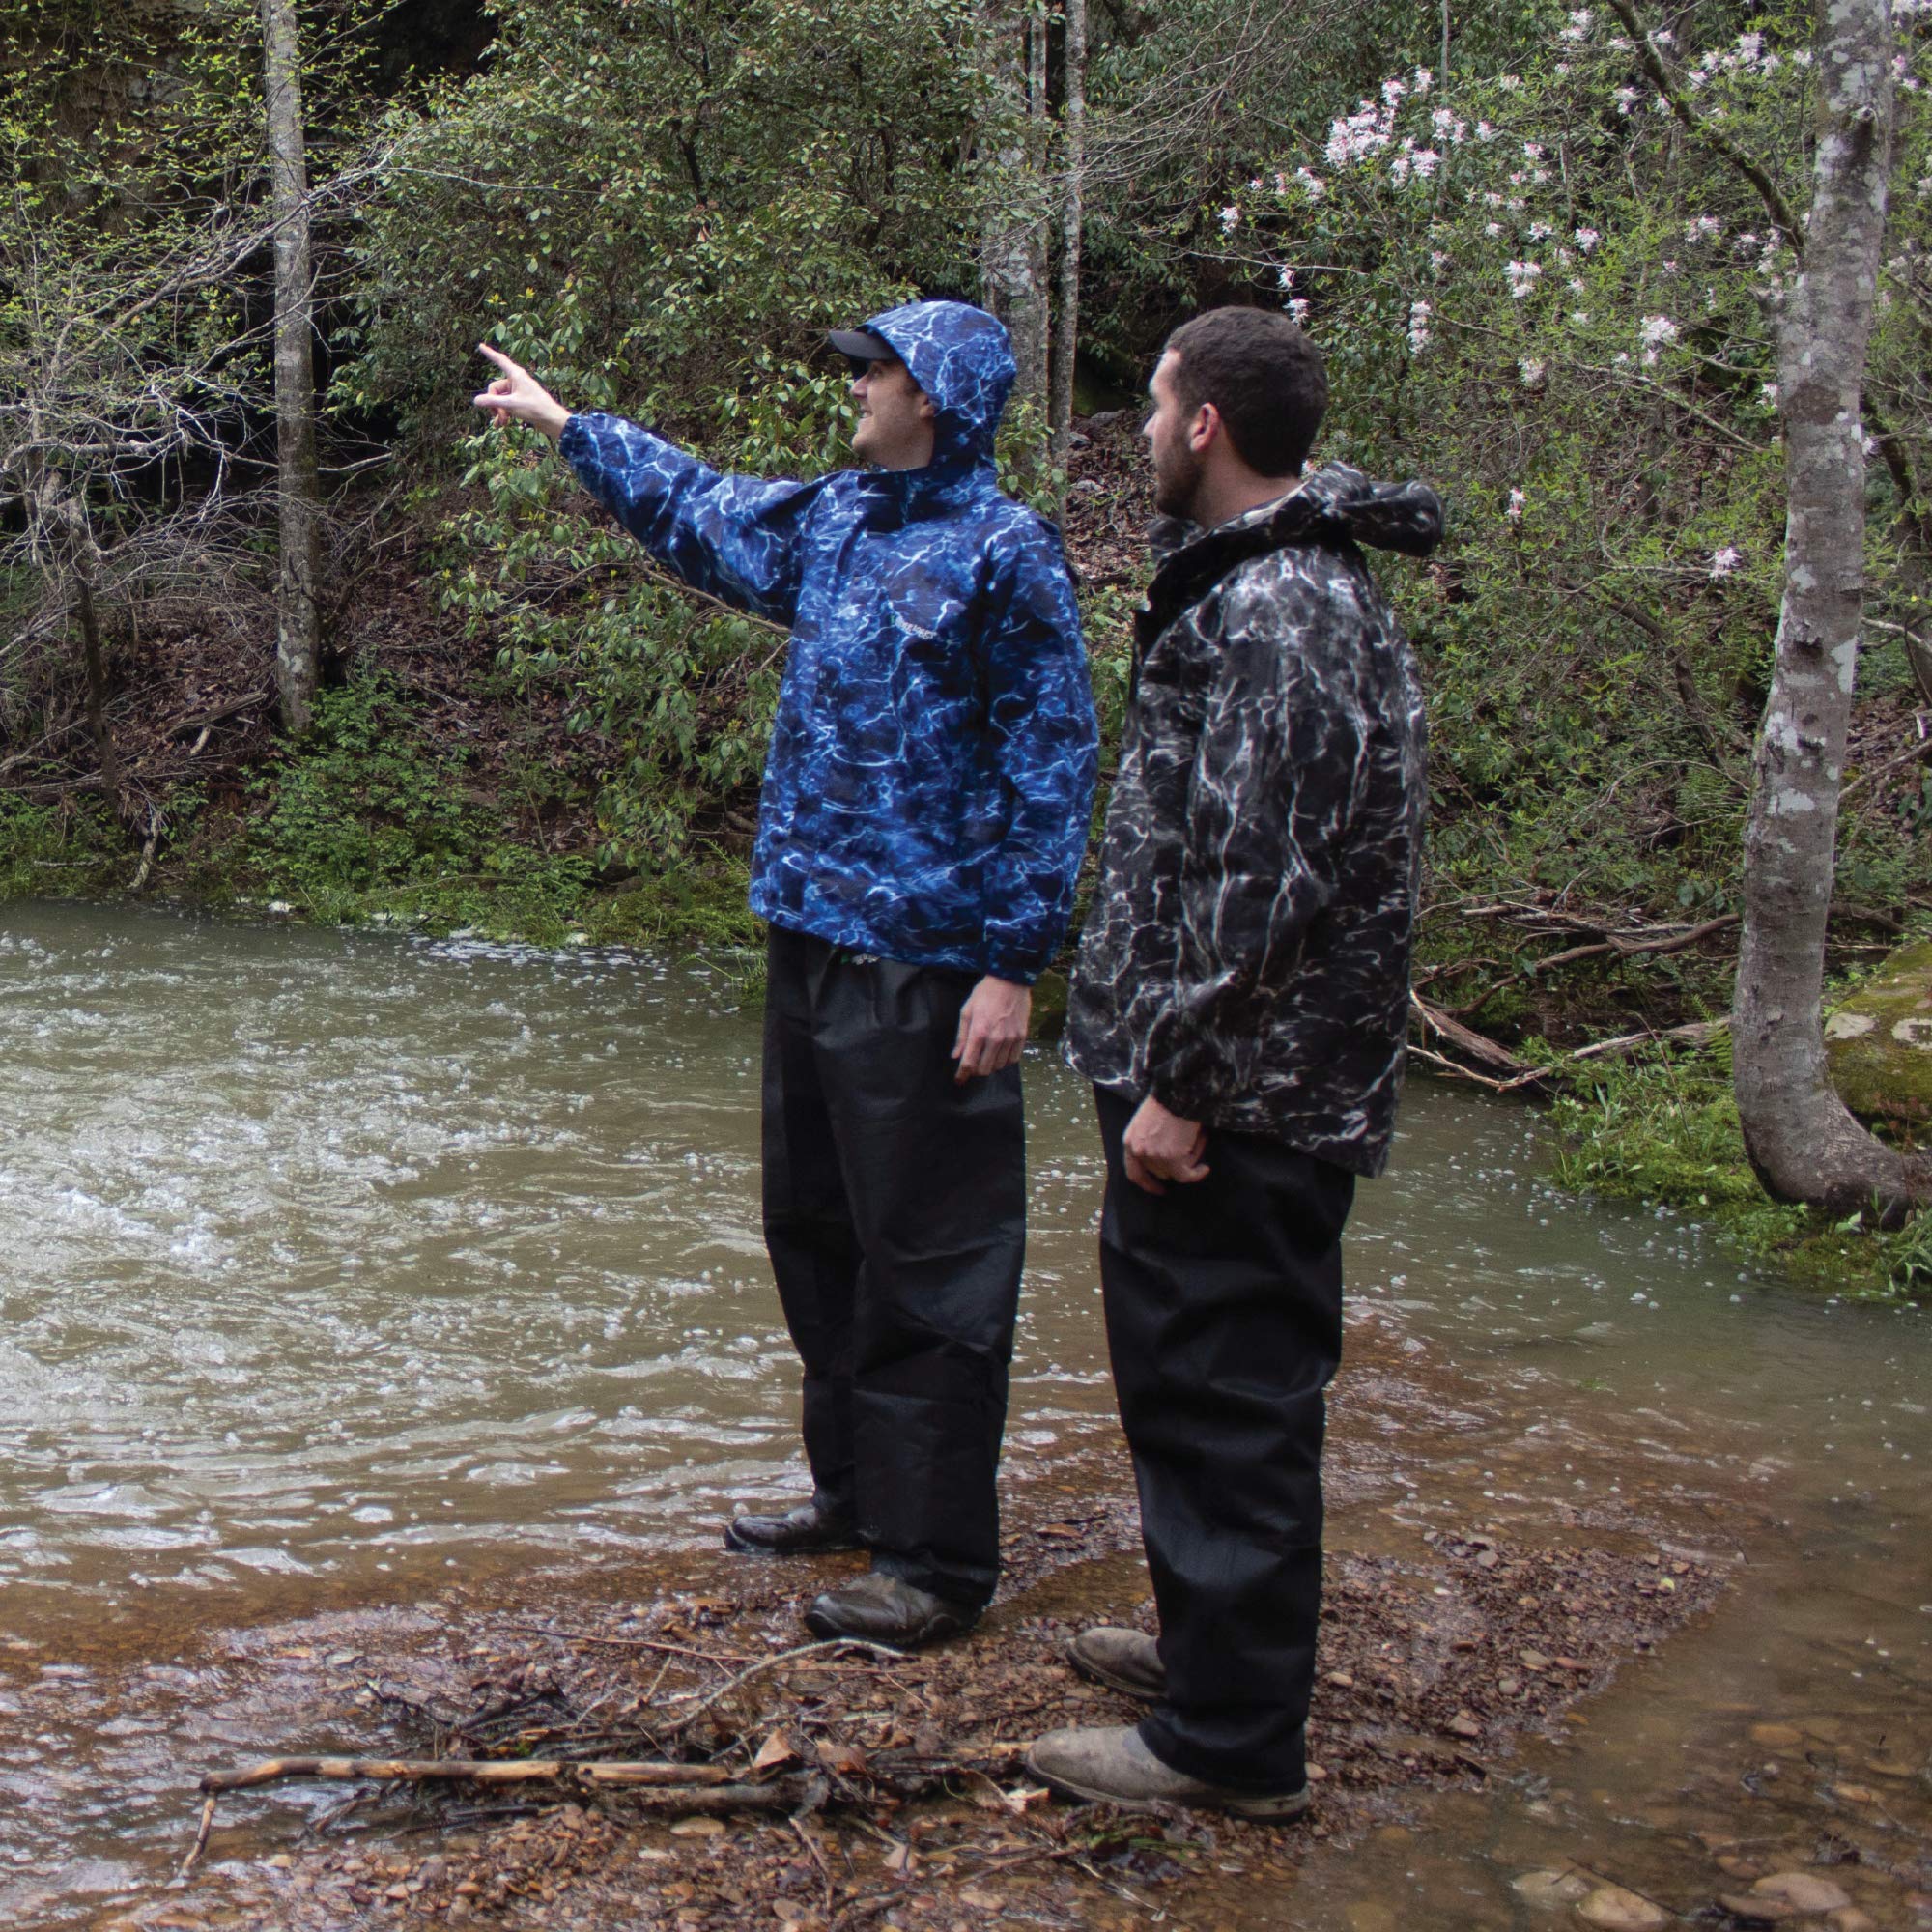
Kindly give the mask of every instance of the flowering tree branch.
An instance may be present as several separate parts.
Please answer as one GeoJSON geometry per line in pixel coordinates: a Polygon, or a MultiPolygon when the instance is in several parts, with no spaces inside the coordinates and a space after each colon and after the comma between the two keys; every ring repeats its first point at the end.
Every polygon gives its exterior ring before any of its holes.
{"type": "Polygon", "coordinates": [[[1765,205],[1771,218],[1802,262],[1804,244],[1803,229],[1772,178],[1755,158],[1698,112],[1673,78],[1636,13],[1633,0],[1606,0],[1609,7],[1631,36],[1640,64],[1661,97],[1686,129],[1730,162],[1748,181],[1765,205]]]}

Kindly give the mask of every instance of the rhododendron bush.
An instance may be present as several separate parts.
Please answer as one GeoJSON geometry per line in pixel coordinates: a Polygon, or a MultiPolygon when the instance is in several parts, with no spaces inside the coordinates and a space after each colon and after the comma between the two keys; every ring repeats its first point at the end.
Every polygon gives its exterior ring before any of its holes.
{"type": "MultiPolygon", "coordinates": [[[[1323,143],[1250,179],[1218,213],[1225,255],[1304,321],[1328,355],[1336,400],[1321,452],[1377,472],[1426,474],[1451,502],[1453,545],[1401,589],[1431,672],[1442,821],[1434,847],[1437,891],[1544,885],[1592,902],[1723,910],[1735,897],[1740,827],[1777,611],[1784,509],[1773,312],[1798,263],[1781,224],[1808,206],[1811,14],[1792,8],[1697,43],[1687,29],[1653,31],[1648,58],[1612,11],[1561,12],[1517,71],[1451,77],[1411,67],[1332,119],[1323,143]]],[[[1913,624],[1922,553],[1909,534],[1931,460],[1932,168],[1923,78],[1931,20],[1903,9],[1896,178],[1870,384],[1874,460],[1869,579],[1880,623],[1913,624]]],[[[1911,827],[1848,819],[1841,890],[1877,896],[1903,888],[1911,827]]],[[[1874,629],[1860,681],[1873,703],[1901,702],[1913,687],[1898,633],[1874,629]]]]}

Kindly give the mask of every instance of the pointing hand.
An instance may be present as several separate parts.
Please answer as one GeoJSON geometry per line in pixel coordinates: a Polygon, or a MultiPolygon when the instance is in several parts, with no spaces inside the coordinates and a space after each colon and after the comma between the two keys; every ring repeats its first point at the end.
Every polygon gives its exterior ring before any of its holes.
{"type": "Polygon", "coordinates": [[[571,415],[527,370],[501,352],[486,344],[478,344],[479,352],[503,372],[471,399],[473,407],[490,412],[494,426],[500,428],[514,421],[534,428],[554,442],[571,415]]]}

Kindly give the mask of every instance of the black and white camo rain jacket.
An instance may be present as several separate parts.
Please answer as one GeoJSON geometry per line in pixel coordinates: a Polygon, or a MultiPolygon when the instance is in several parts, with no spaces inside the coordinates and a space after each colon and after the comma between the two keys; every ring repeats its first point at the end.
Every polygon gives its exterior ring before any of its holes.
{"type": "Polygon", "coordinates": [[[1442,533],[1441,503],[1423,484],[1381,485],[1331,464],[1285,498],[1205,533],[1189,526],[1160,566],[1137,623],[1135,678],[1102,850],[1099,889],[1082,938],[1068,1000],[1067,1060],[1092,1081],[1136,1099],[1151,1092],[1176,1115],[1227,1130],[1265,1134],[1362,1176],[1385,1167],[1401,1082],[1425,801],[1425,712],[1412,655],[1363,557],[1361,545],[1427,554],[1442,533]]]}

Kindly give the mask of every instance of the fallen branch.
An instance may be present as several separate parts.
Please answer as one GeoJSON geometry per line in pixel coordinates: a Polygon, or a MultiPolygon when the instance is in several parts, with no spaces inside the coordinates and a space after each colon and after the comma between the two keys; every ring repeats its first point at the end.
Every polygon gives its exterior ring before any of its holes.
{"type": "MultiPolygon", "coordinates": [[[[1663,1042],[1704,1043],[1729,1027],[1728,1017],[1689,1023],[1662,1030],[1650,1029],[1587,1044],[1560,1055],[1556,1061],[1539,1067],[1516,1061],[1519,1070],[1508,1077],[1492,1077],[1477,1072],[1425,1047],[1411,1044],[1408,1050],[1411,1056],[1430,1063],[1450,1077],[1500,1094],[1517,1092],[1542,1084],[1572,1064],[1663,1042]]],[[[1484,1042],[1500,1053],[1494,1042],[1484,1042]]]]}
{"type": "Polygon", "coordinates": [[[267,691],[256,691],[207,712],[180,720],[168,728],[168,736],[180,736],[191,731],[207,732],[215,725],[247,710],[269,701],[271,694],[267,691]]]}
{"type": "Polygon", "coordinates": [[[334,1757],[289,1757],[270,1759],[236,1771],[207,1773],[198,1788],[209,1796],[290,1780],[409,1782],[466,1780],[486,1784],[543,1782],[656,1787],[726,1787],[735,1775],[719,1767],[669,1762],[460,1759],[399,1760],[334,1757]]]}
{"type": "Polygon", "coordinates": [[[1681,1041],[1687,1043],[1704,1043],[1726,1030],[1730,1023],[1727,1016],[1711,1020],[1688,1023],[1662,1030],[1647,1030],[1593,1043],[1565,1054],[1564,1062],[1581,1061],[1662,1041],[1681,1041]]]}
{"type": "Polygon", "coordinates": [[[1520,1074],[1528,1069],[1528,1064],[1494,1041],[1465,1026],[1441,1009],[1431,1005],[1411,989],[1410,1003],[1426,1028],[1472,1058],[1509,1074],[1520,1074]]]}
{"type": "Polygon", "coordinates": [[[637,1804],[685,1814],[718,1815],[751,1810],[794,1812],[812,1798],[812,1780],[797,1776],[757,1783],[734,1782],[735,1774],[715,1766],[668,1762],[446,1759],[410,1760],[308,1757],[274,1758],[234,1771],[209,1773],[199,1782],[205,1798],[195,1838],[176,1876],[185,1879],[201,1857],[208,1842],[218,1794],[284,1781],[364,1780],[380,1784],[471,1782],[492,1786],[548,1784],[565,1793],[624,1790],[637,1804]]]}
{"type": "Polygon", "coordinates": [[[1718,932],[1738,925],[1742,915],[1730,912],[1683,930],[1627,939],[1611,933],[1599,941],[1567,950],[1529,963],[1525,970],[1531,976],[1588,958],[1612,954],[1621,957],[1644,954],[1666,954],[1686,950],[1718,932]]]}

